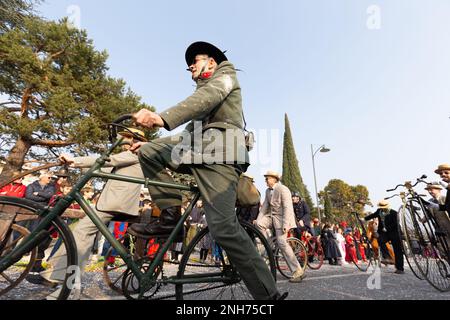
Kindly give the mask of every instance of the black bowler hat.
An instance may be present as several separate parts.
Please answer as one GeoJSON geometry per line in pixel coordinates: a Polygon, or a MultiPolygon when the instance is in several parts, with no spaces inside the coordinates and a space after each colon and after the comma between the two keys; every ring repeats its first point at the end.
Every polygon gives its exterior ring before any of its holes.
{"type": "Polygon", "coordinates": [[[219,64],[224,61],[228,61],[228,60],[224,53],[227,51],[222,51],[218,48],[211,44],[206,42],[199,41],[191,44],[187,49],[185,55],[186,62],[189,67],[194,61],[196,55],[201,54],[206,54],[211,57],[219,64]]]}

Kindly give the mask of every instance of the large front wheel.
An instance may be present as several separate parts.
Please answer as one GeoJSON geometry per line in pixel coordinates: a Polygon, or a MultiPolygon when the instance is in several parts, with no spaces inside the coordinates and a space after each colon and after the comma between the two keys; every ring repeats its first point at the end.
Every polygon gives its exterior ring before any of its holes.
{"type": "MultiPolygon", "coordinates": [[[[73,236],[67,225],[57,216],[50,224],[40,242],[30,252],[25,254],[10,265],[7,264],[0,274],[0,299],[11,300],[33,300],[52,299],[63,300],[68,298],[72,288],[75,288],[78,273],[77,258],[77,252],[73,236]],[[56,288],[57,283],[44,281],[42,280],[51,278],[58,273],[61,277],[56,288]],[[29,271],[37,271],[30,275],[29,271]]],[[[37,216],[40,206],[33,202],[25,199],[10,197],[0,197],[0,223],[11,225],[10,229],[3,233],[0,239],[0,266],[5,261],[9,254],[13,252],[22,242],[28,239],[30,232],[42,221],[37,216]]]]}
{"type": "MultiPolygon", "coordinates": [[[[184,254],[180,263],[178,274],[178,279],[187,283],[176,285],[176,299],[181,300],[244,300],[253,299],[242,279],[235,267],[228,258],[227,253],[218,245],[214,241],[207,227],[198,233],[190,243],[184,254]]],[[[273,253],[266,239],[259,230],[247,223],[241,221],[241,225],[247,233],[259,253],[266,263],[275,280],[276,278],[276,269],[273,253]]]]}

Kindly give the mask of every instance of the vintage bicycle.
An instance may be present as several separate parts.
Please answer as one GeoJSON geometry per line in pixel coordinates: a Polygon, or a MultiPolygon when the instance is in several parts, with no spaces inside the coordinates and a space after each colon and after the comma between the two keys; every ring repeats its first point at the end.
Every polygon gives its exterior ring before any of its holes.
{"type": "MultiPolygon", "coordinates": [[[[53,207],[39,205],[25,199],[6,197],[0,197],[0,219],[7,222],[7,230],[0,243],[0,286],[1,298],[14,299],[43,299],[55,290],[40,286],[23,285],[23,280],[33,265],[38,246],[56,232],[61,240],[62,253],[60,257],[65,276],[54,299],[68,299],[72,289],[76,288],[79,271],[76,244],[69,228],[60,217],[72,203],[76,202],[104,236],[127,266],[125,273],[121,279],[122,292],[127,299],[167,299],[171,298],[182,299],[248,299],[252,298],[236,269],[227,257],[226,252],[222,250],[219,264],[207,265],[196,262],[197,256],[196,246],[205,236],[210,236],[208,228],[203,229],[190,243],[183,255],[176,273],[167,277],[164,272],[166,265],[163,258],[182,230],[184,224],[201,194],[195,185],[172,184],[103,172],[101,168],[109,161],[109,157],[124,139],[116,134],[118,129],[129,131],[130,135],[135,136],[123,122],[132,119],[132,115],[125,115],[108,125],[111,146],[97,159],[95,164],[76,182],[71,192],[57,201],[53,207]],[[146,256],[137,258],[114,237],[79,192],[92,178],[110,179],[152,186],[166,187],[190,192],[194,195],[186,211],[169,236],[157,239],[160,245],[157,253],[152,257],[146,256]],[[18,221],[38,218],[39,223],[33,231],[21,227],[18,221]],[[175,285],[175,293],[171,290],[160,290],[162,286],[175,285]],[[24,263],[26,267],[18,267],[17,263],[24,263]],[[11,241],[12,234],[16,234],[13,241],[11,241]]],[[[276,268],[274,256],[269,243],[259,230],[247,223],[241,221],[241,224],[265,260],[275,280],[276,278],[276,268]]],[[[55,267],[50,265],[49,271],[55,267]]]]}
{"type": "MultiPolygon", "coordinates": [[[[423,278],[427,280],[431,286],[442,292],[446,292],[450,291],[450,252],[448,235],[443,231],[434,214],[440,214],[431,208],[430,203],[423,198],[414,188],[419,184],[428,184],[426,175],[422,175],[414,184],[410,181],[398,185],[394,188],[386,191],[392,192],[401,187],[406,189],[405,200],[405,208],[401,213],[401,218],[402,230],[406,240],[406,244],[410,252],[416,266],[414,270],[418,270],[423,278]]],[[[440,213],[446,214],[444,211],[440,213]]]]}

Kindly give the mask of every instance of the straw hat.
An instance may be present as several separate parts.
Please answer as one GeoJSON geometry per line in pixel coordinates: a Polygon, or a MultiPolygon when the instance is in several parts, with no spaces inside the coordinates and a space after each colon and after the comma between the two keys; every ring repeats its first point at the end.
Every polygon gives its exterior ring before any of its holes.
{"type": "Polygon", "coordinates": [[[145,133],[142,131],[138,129],[134,128],[127,128],[129,131],[124,131],[118,132],[118,134],[126,138],[131,138],[145,142],[149,141],[145,138],[145,133]],[[133,135],[129,132],[130,131],[133,132],[136,136],[133,135]]]}
{"type": "Polygon", "coordinates": [[[266,174],[264,174],[264,177],[274,177],[278,180],[281,180],[281,176],[275,171],[268,170],[266,174]]]}
{"type": "Polygon", "coordinates": [[[437,174],[441,174],[440,173],[445,170],[450,170],[450,164],[442,164],[437,167],[439,168],[435,170],[436,175],[437,174]]]}
{"type": "Polygon", "coordinates": [[[389,208],[389,202],[385,200],[381,200],[378,204],[378,208],[382,209],[386,209],[389,208]]]}

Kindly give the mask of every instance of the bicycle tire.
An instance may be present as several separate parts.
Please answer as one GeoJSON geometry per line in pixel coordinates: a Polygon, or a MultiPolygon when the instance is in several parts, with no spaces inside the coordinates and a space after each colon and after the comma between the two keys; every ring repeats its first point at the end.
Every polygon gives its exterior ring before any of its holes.
{"type": "Polygon", "coordinates": [[[364,237],[362,237],[361,240],[362,243],[360,245],[362,244],[364,248],[365,261],[364,259],[355,261],[353,259],[353,263],[360,271],[364,272],[368,272],[367,271],[371,265],[375,265],[374,260],[374,254],[370,241],[364,237]]]}
{"type": "MultiPolygon", "coordinates": [[[[23,281],[15,286],[15,289],[20,290],[20,294],[16,295],[12,289],[0,297],[11,300],[19,299],[20,300],[45,299],[48,295],[53,293],[52,299],[61,300],[66,300],[69,296],[71,292],[78,264],[76,244],[71,231],[63,220],[59,217],[55,217],[48,229],[48,236],[50,239],[50,234],[56,232],[62,240],[61,246],[64,246],[66,254],[61,256],[66,259],[64,269],[66,269],[64,280],[60,284],[60,290],[56,293],[57,289],[41,285],[32,285],[29,283],[24,284],[23,281]],[[68,266],[73,266],[76,268],[68,268],[68,266]]],[[[0,213],[4,212],[8,214],[15,213],[25,214],[34,216],[38,215],[38,211],[44,208],[40,205],[27,199],[10,197],[0,197],[0,213]]],[[[3,270],[4,274],[9,273],[14,274],[17,267],[17,262],[3,270]]],[[[39,273],[45,276],[51,274],[49,269],[39,273]]],[[[50,245],[57,241],[52,239],[50,245]]],[[[33,250],[39,246],[36,246],[33,250]]],[[[63,251],[57,251],[61,253],[63,251]]],[[[28,264],[26,268],[30,266],[28,264]]]]}
{"type": "Polygon", "coordinates": [[[420,270],[418,268],[414,260],[414,248],[412,248],[410,244],[404,231],[406,227],[404,223],[404,217],[407,213],[406,214],[406,209],[402,207],[399,211],[400,215],[401,225],[401,230],[399,230],[401,242],[402,244],[403,253],[406,261],[411,270],[417,279],[421,280],[425,280],[425,278],[422,274],[420,270]]]}
{"type": "Polygon", "coordinates": [[[307,250],[308,254],[308,259],[307,264],[310,269],[315,270],[319,270],[323,264],[324,262],[325,255],[323,249],[323,248],[319,240],[315,237],[309,239],[307,244],[306,245],[307,250]]]}
{"type": "MultiPolygon", "coordinates": [[[[415,262],[422,275],[428,283],[440,292],[446,292],[450,291],[450,267],[444,253],[443,255],[439,246],[440,239],[435,236],[434,231],[434,227],[426,217],[423,206],[416,201],[410,201],[409,205],[407,209],[412,217],[412,227],[414,228],[414,232],[406,232],[407,240],[411,244],[414,239],[413,236],[418,237],[418,241],[420,245],[420,256],[423,257],[426,263],[422,262],[418,259],[418,255],[413,256],[415,262]]],[[[408,225],[408,221],[406,220],[404,222],[407,227],[408,225]]],[[[406,215],[403,217],[406,219],[406,215]]]]}
{"type": "MultiPolygon", "coordinates": [[[[177,300],[183,300],[192,299],[196,300],[203,299],[213,300],[214,298],[222,300],[232,300],[236,299],[243,300],[253,299],[239,275],[226,256],[226,252],[222,250],[219,263],[201,263],[196,252],[200,249],[201,241],[208,241],[207,236],[211,237],[208,226],[198,233],[191,241],[182,257],[177,275],[178,279],[182,279],[188,276],[198,276],[202,274],[214,272],[227,276],[226,280],[232,278],[232,281],[213,283],[181,284],[175,284],[175,294],[177,300]],[[202,297],[197,296],[193,297],[196,293],[201,294],[207,291],[207,295],[202,297]],[[234,289],[238,289],[235,293],[234,289]]],[[[259,253],[263,256],[274,279],[276,280],[276,265],[272,249],[264,235],[251,224],[241,221],[240,224],[246,231],[252,241],[257,247],[259,253]]]]}
{"type": "MultiPolygon", "coordinates": [[[[291,238],[287,238],[287,241],[291,247],[293,251],[303,270],[307,269],[306,268],[307,262],[307,250],[302,241],[294,237],[289,237],[291,238]]],[[[286,278],[291,279],[293,272],[289,268],[283,256],[279,247],[277,246],[275,253],[275,259],[277,268],[281,275],[286,278]]]]}

